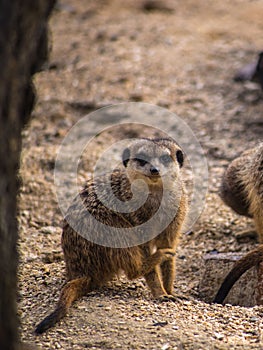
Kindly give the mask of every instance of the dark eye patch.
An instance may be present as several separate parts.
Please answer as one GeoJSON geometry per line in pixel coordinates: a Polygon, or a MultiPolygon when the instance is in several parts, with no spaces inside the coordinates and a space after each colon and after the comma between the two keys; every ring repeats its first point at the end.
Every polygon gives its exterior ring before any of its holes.
{"type": "Polygon", "coordinates": [[[183,166],[184,160],[184,155],[182,151],[180,150],[179,149],[176,153],[176,157],[178,162],[181,168],[183,166]]]}
{"type": "Polygon", "coordinates": [[[167,154],[166,154],[164,155],[163,155],[159,158],[162,163],[165,164],[169,164],[172,160],[171,156],[167,154]]]}
{"type": "Polygon", "coordinates": [[[149,163],[150,159],[149,158],[146,154],[142,153],[138,154],[137,154],[134,159],[136,161],[140,164],[139,165],[143,166],[148,163],[149,163]]]}
{"type": "Polygon", "coordinates": [[[136,160],[139,164],[139,165],[143,166],[147,164],[148,162],[146,160],[139,158],[135,158],[135,162],[136,160]]]}

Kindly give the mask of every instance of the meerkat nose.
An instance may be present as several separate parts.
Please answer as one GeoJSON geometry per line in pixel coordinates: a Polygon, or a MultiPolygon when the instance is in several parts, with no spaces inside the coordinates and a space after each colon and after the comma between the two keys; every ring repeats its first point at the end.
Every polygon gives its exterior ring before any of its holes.
{"type": "Polygon", "coordinates": [[[159,169],[153,166],[152,165],[150,169],[151,175],[159,175],[159,169]]]}

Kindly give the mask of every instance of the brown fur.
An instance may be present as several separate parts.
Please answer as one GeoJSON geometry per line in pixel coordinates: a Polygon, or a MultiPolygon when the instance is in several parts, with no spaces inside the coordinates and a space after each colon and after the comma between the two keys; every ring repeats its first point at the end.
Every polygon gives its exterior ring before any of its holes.
{"type": "Polygon", "coordinates": [[[239,278],[249,269],[263,261],[263,245],[260,245],[259,247],[254,250],[250,252],[238,261],[236,262],[234,266],[231,270],[226,277],[217,293],[216,297],[215,297],[213,302],[222,304],[225,298],[226,298],[232,287],[239,278]]]}
{"type": "Polygon", "coordinates": [[[228,167],[223,177],[220,195],[224,202],[236,212],[241,215],[253,218],[260,243],[263,243],[263,142],[255,148],[248,150],[241,154],[241,156],[232,161],[228,167]]]}
{"type": "MultiPolygon", "coordinates": [[[[187,209],[187,197],[181,175],[180,169],[183,164],[183,154],[178,145],[169,139],[140,139],[132,142],[123,154],[123,163],[125,168],[113,172],[111,176],[111,186],[115,196],[124,202],[132,198],[131,187],[131,182],[137,179],[142,179],[148,184],[149,194],[145,203],[138,209],[130,213],[120,213],[105,207],[97,197],[95,188],[102,188],[106,198],[110,203],[111,199],[104,189],[105,180],[104,176],[88,181],[80,196],[85,206],[81,208],[74,202],[69,209],[63,225],[62,244],[66,265],[67,276],[69,281],[63,288],[55,311],[45,318],[36,328],[36,333],[41,333],[51,327],[66,314],[72,302],[107,283],[123,270],[129,280],[144,276],[154,298],[161,298],[172,294],[175,275],[175,253],[183,223],[186,217],[187,209]],[[169,188],[169,194],[164,204],[164,208],[161,215],[165,216],[171,206],[177,209],[176,215],[172,218],[171,222],[160,234],[149,236],[149,241],[145,243],[126,248],[112,248],[96,244],[84,238],[71,228],[67,220],[71,217],[78,218],[78,223],[80,227],[84,225],[86,230],[96,230],[96,227],[90,225],[86,215],[88,210],[98,220],[107,225],[121,228],[134,227],[147,221],[155,214],[160,205],[164,188],[169,188]],[[137,161],[138,153],[142,152],[152,159],[143,166],[137,161]],[[162,154],[170,155],[171,159],[167,164],[163,164],[162,154]],[[157,165],[152,166],[151,162],[157,159],[157,165]],[[160,174],[155,173],[160,170],[160,174]]],[[[149,229],[149,234],[154,233],[154,229],[158,230],[159,219],[149,229]]],[[[138,237],[134,237],[134,243],[138,242],[138,237]]]]}

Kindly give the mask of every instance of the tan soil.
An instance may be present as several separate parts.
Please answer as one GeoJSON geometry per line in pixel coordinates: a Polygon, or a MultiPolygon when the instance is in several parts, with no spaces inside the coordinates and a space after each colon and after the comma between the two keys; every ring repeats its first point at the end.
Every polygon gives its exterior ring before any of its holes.
{"type": "MultiPolygon", "coordinates": [[[[236,215],[223,205],[217,194],[220,178],[228,162],[246,148],[255,146],[262,137],[263,129],[262,115],[263,105],[262,93],[259,86],[251,82],[240,84],[234,83],[232,78],[238,68],[255,59],[257,52],[263,48],[263,1],[236,0],[220,2],[185,0],[154,1],[155,8],[150,11],[144,9],[144,0],[100,0],[96,1],[68,0],[60,2],[51,19],[52,49],[49,68],[36,76],[35,81],[38,94],[38,100],[31,123],[25,131],[21,173],[22,183],[19,218],[20,228],[19,309],[22,337],[25,341],[39,345],[43,349],[263,349],[262,307],[217,306],[204,303],[198,294],[198,285],[202,272],[202,255],[212,250],[247,252],[257,245],[256,241],[236,242],[235,233],[249,226],[249,221],[236,215]],[[188,300],[164,303],[153,302],[143,280],[129,282],[123,278],[75,303],[68,315],[53,329],[38,338],[33,333],[34,326],[54,307],[61,287],[65,281],[63,256],[60,248],[61,222],[62,217],[54,194],[53,173],[57,149],[67,132],[82,116],[108,103],[141,101],[165,107],[183,118],[193,130],[204,148],[209,164],[209,187],[205,208],[192,233],[183,236],[178,252],[178,270],[175,288],[176,292],[184,294],[188,300]]],[[[100,144],[88,158],[87,175],[92,169],[92,159],[100,149],[100,144]]]]}

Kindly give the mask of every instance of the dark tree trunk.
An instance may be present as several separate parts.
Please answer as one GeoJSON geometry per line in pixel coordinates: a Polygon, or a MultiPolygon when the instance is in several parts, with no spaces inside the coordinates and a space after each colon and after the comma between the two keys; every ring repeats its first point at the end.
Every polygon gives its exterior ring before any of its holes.
{"type": "Polygon", "coordinates": [[[18,349],[19,343],[17,310],[16,306],[17,266],[18,257],[16,247],[18,232],[16,217],[17,206],[16,200],[19,187],[17,175],[21,148],[21,130],[28,120],[34,103],[34,90],[31,81],[32,76],[42,65],[47,58],[48,49],[47,42],[47,23],[48,17],[54,4],[54,0],[0,0],[0,69],[1,73],[0,92],[0,350],[18,349]]]}

